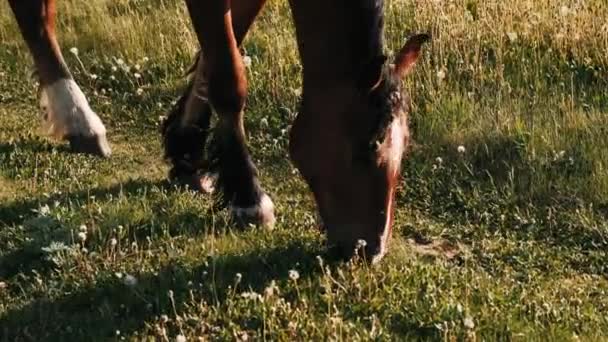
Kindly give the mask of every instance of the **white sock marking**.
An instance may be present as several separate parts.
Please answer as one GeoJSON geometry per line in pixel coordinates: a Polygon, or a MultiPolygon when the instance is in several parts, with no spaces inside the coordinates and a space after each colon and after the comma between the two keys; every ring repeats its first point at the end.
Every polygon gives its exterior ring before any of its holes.
{"type": "Polygon", "coordinates": [[[40,102],[43,118],[43,128],[47,134],[61,140],[67,136],[77,136],[77,135],[89,137],[96,136],[102,136],[105,138],[106,130],[101,120],[91,108],[85,96],[73,79],[61,79],[42,88],[40,102]]]}
{"type": "Polygon", "coordinates": [[[242,218],[252,218],[259,219],[261,224],[270,228],[274,226],[275,221],[274,210],[274,205],[271,199],[267,194],[263,194],[258,204],[254,206],[245,208],[238,207],[230,205],[229,209],[233,214],[234,216],[242,218]]]}

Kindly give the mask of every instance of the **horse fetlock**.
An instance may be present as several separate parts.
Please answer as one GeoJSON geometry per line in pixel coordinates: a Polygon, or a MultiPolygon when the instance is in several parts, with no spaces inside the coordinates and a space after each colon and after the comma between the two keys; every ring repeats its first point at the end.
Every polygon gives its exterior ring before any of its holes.
{"type": "Polygon", "coordinates": [[[91,109],[85,96],[73,79],[61,79],[53,83],[42,87],[40,99],[41,115],[43,127],[47,134],[55,138],[68,140],[72,149],[76,152],[85,153],[107,157],[112,153],[106,137],[106,130],[99,116],[91,109]]]}
{"type": "Polygon", "coordinates": [[[229,210],[236,221],[241,225],[247,225],[251,224],[268,228],[273,228],[276,221],[274,213],[274,205],[270,197],[263,192],[255,205],[247,207],[242,207],[234,205],[229,205],[229,210]]]}

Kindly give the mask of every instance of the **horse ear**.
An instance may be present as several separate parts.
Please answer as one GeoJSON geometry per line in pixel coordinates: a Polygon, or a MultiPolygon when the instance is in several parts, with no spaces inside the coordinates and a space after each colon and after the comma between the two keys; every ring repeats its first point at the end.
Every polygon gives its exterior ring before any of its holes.
{"type": "Polygon", "coordinates": [[[394,62],[396,74],[400,77],[406,76],[412,69],[419,56],[422,45],[426,42],[431,38],[429,34],[418,34],[409,38],[405,44],[395,58],[395,62],[394,62]]]}
{"type": "Polygon", "coordinates": [[[383,55],[374,57],[363,69],[363,72],[360,74],[358,84],[361,89],[373,89],[381,82],[382,78],[382,70],[386,61],[387,57],[383,55]]]}

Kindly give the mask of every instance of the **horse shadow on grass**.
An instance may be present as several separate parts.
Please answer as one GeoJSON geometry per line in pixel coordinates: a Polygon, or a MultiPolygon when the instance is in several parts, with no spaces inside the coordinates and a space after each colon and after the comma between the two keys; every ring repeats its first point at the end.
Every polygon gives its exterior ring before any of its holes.
{"type": "MultiPolygon", "coordinates": [[[[35,340],[40,341],[63,340],[105,340],[116,338],[119,331],[122,336],[130,336],[158,321],[160,316],[165,314],[174,319],[173,304],[178,315],[188,306],[195,305],[203,301],[211,305],[221,305],[235,293],[231,289],[235,284],[235,275],[240,272],[243,276],[238,285],[239,292],[250,290],[263,293],[266,286],[273,280],[281,281],[286,279],[289,271],[296,263],[302,278],[312,278],[322,271],[314,259],[321,251],[300,242],[286,244],[244,253],[209,257],[201,265],[191,268],[175,263],[166,266],[159,271],[136,275],[137,285],[129,285],[114,276],[99,277],[94,284],[69,292],[57,298],[44,296],[36,299],[22,307],[8,311],[0,319],[0,336],[3,341],[16,341],[35,340]],[[173,303],[167,294],[170,290],[173,295],[173,303]],[[193,293],[197,300],[192,303],[193,293]]],[[[252,329],[262,329],[262,319],[254,318],[242,323],[252,329]]],[[[197,321],[213,324],[202,319],[197,321]]]]}

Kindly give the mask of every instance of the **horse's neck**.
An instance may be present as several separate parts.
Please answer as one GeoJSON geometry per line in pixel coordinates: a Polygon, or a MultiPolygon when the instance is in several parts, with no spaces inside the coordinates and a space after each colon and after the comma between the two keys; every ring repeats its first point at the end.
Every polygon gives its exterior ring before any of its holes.
{"type": "Polygon", "coordinates": [[[298,44],[304,70],[304,89],[330,87],[336,84],[343,86],[355,82],[360,68],[374,56],[382,53],[382,34],[381,1],[377,0],[291,0],[292,9],[297,33],[298,44]],[[355,9],[366,5],[367,10],[355,9]],[[374,6],[379,10],[374,12],[374,6]]]}

